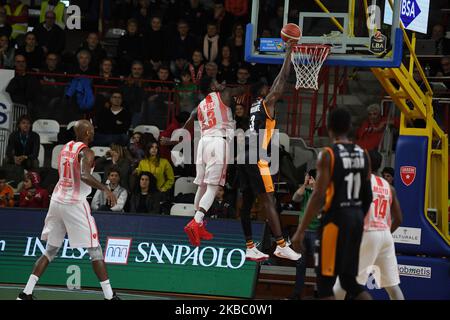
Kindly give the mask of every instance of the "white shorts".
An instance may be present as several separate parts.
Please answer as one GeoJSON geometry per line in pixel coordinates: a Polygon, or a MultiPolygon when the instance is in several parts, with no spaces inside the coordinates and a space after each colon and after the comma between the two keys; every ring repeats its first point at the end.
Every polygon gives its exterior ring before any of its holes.
{"type": "Polygon", "coordinates": [[[360,250],[359,265],[359,274],[357,280],[359,284],[364,285],[366,284],[370,273],[375,269],[374,277],[379,287],[382,288],[391,287],[399,284],[400,282],[394,243],[390,230],[384,230],[380,231],[365,231],[363,234],[360,250]]]}
{"type": "Polygon", "coordinates": [[[85,199],[83,202],[67,205],[69,204],[62,204],[55,201],[51,201],[47,215],[45,220],[45,224],[41,236],[41,240],[47,241],[47,243],[55,247],[60,247],[64,240],[66,233],[68,234],[69,242],[71,248],[94,248],[99,246],[98,231],[94,219],[91,214],[89,203],[85,199]]]}
{"type": "Polygon", "coordinates": [[[198,185],[210,184],[211,185],[219,185],[224,186],[226,181],[227,162],[229,146],[226,140],[222,137],[205,136],[201,138],[198,145],[196,161],[196,176],[194,183],[198,185]]]}

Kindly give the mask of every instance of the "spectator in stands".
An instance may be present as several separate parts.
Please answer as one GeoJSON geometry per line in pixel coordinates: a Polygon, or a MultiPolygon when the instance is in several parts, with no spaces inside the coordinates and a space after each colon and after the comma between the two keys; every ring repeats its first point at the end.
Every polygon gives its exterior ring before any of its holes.
{"type": "Polygon", "coordinates": [[[178,115],[175,116],[165,130],[160,132],[160,151],[161,157],[171,161],[171,147],[175,144],[171,141],[167,141],[171,138],[174,131],[183,127],[183,126],[190,117],[191,111],[187,112],[182,110],[178,115]]]}
{"type": "Polygon", "coordinates": [[[236,66],[231,55],[231,51],[229,46],[228,45],[224,45],[221,50],[221,52],[218,59],[218,81],[220,82],[224,81],[229,84],[233,83],[235,82],[236,74],[236,66]]]}
{"type": "Polygon", "coordinates": [[[138,165],[141,160],[145,158],[145,147],[144,149],[145,143],[144,138],[142,133],[138,132],[134,132],[131,138],[128,146],[128,150],[130,155],[131,161],[131,167],[133,171],[138,165]]]}
{"type": "Polygon", "coordinates": [[[436,49],[436,55],[449,55],[450,53],[450,39],[445,38],[445,29],[443,25],[439,24],[438,24],[434,26],[432,30],[432,34],[431,38],[435,41],[436,49]]]}
{"type": "Polygon", "coordinates": [[[141,60],[143,56],[143,38],[142,34],[138,30],[138,25],[137,20],[133,19],[129,19],[127,23],[127,32],[119,40],[117,51],[117,55],[119,66],[121,74],[125,74],[130,68],[133,61],[137,60],[141,60]]]}
{"type": "Polygon", "coordinates": [[[15,40],[19,40],[19,36],[23,36],[26,34],[28,27],[28,7],[19,0],[11,0],[11,3],[4,6],[6,11],[8,24],[12,26],[12,31],[11,38],[15,40]]]}
{"type": "Polygon", "coordinates": [[[144,65],[139,61],[134,61],[131,67],[131,72],[130,76],[126,79],[125,84],[121,89],[124,99],[124,103],[132,115],[132,128],[144,122],[143,117],[144,116],[143,109],[143,105],[146,95],[145,90],[147,86],[147,83],[145,83],[143,78],[144,70],[144,65]]]}
{"type": "Polygon", "coordinates": [[[32,32],[28,32],[25,37],[25,44],[17,49],[16,54],[23,55],[26,59],[28,68],[37,71],[41,68],[44,61],[45,54],[42,48],[37,42],[36,35],[32,32]]]}
{"type": "Polygon", "coordinates": [[[129,111],[122,106],[123,99],[122,94],[118,89],[112,92],[108,107],[99,110],[98,114],[96,114],[96,121],[97,127],[94,144],[100,146],[108,146],[114,143],[119,145],[126,146],[128,143],[129,138],[127,134],[131,123],[131,115],[129,111]]]}
{"type": "Polygon", "coordinates": [[[215,0],[213,10],[209,20],[214,22],[217,27],[217,31],[224,40],[231,36],[231,29],[233,25],[234,19],[225,9],[224,4],[222,0],[215,0]]]}
{"type": "Polygon", "coordinates": [[[174,183],[174,175],[172,167],[167,159],[161,158],[159,149],[159,145],[156,141],[147,146],[146,151],[146,158],[140,161],[138,166],[135,171],[135,174],[138,175],[144,172],[150,172],[156,179],[156,185],[159,192],[166,193],[173,187],[174,183]]]}
{"type": "Polygon", "coordinates": [[[40,138],[38,134],[32,131],[32,122],[30,116],[25,115],[18,118],[18,129],[10,134],[6,151],[8,167],[8,171],[12,176],[14,181],[18,182],[23,179],[23,173],[24,169],[28,170],[39,169],[39,163],[38,159],[40,144],[40,138]]]}
{"type": "Polygon", "coordinates": [[[200,50],[195,50],[192,55],[192,63],[189,64],[188,68],[191,75],[191,78],[196,85],[199,85],[200,81],[204,74],[204,69],[205,67],[203,63],[203,56],[200,50]]]}
{"type": "Polygon", "coordinates": [[[143,31],[150,25],[151,16],[150,1],[148,0],[139,0],[138,3],[137,7],[135,11],[133,20],[135,20],[141,33],[143,31]]]}
{"type": "Polygon", "coordinates": [[[25,175],[22,187],[20,194],[19,206],[25,208],[49,208],[49,196],[48,191],[40,186],[41,179],[40,176],[37,172],[29,171],[25,175]]]}
{"type": "Polygon", "coordinates": [[[233,30],[232,35],[227,41],[227,45],[228,45],[231,51],[231,55],[234,59],[236,62],[240,62],[244,60],[245,42],[245,36],[244,25],[240,23],[238,23],[233,26],[233,30]]]}
{"type": "Polygon", "coordinates": [[[203,57],[204,55],[206,61],[211,62],[215,61],[217,59],[221,45],[220,40],[220,36],[217,29],[217,25],[215,23],[211,22],[207,24],[207,32],[203,40],[203,57]]]}
{"type": "Polygon", "coordinates": [[[212,205],[208,212],[208,216],[213,219],[217,218],[224,219],[236,219],[236,214],[234,208],[231,202],[227,201],[224,197],[225,191],[223,186],[219,186],[217,190],[216,196],[212,205]]]}
{"type": "Polygon", "coordinates": [[[112,91],[116,88],[120,86],[121,82],[117,78],[113,79],[114,75],[113,70],[113,60],[110,58],[105,58],[101,63],[100,67],[99,78],[95,78],[93,81],[96,91],[94,113],[95,113],[100,109],[104,108],[105,104],[109,103],[112,91]]]}
{"type": "Polygon", "coordinates": [[[395,172],[394,168],[390,167],[386,167],[382,170],[381,174],[384,179],[391,185],[394,186],[394,180],[395,172]]]}
{"type": "Polygon", "coordinates": [[[368,150],[377,149],[378,148],[383,137],[386,126],[386,119],[381,116],[380,106],[378,104],[374,104],[367,107],[368,116],[367,120],[365,120],[357,130],[356,135],[356,143],[361,147],[368,150]]]}
{"type": "Polygon", "coordinates": [[[14,191],[12,187],[6,182],[6,175],[4,171],[0,171],[0,208],[10,207],[14,207],[14,191]]]}
{"type": "Polygon", "coordinates": [[[200,0],[192,0],[188,1],[183,1],[179,8],[180,8],[179,17],[183,19],[188,22],[191,27],[193,34],[201,35],[204,31],[204,27],[206,24],[207,13],[203,5],[200,0]]]}
{"type": "Polygon", "coordinates": [[[46,21],[47,17],[47,13],[50,12],[55,16],[54,20],[56,24],[57,25],[63,30],[65,29],[66,15],[66,9],[64,3],[63,3],[59,0],[49,0],[47,1],[45,0],[41,2],[40,18],[39,22],[42,23],[46,21]]]}
{"type": "Polygon", "coordinates": [[[160,214],[160,202],[161,198],[159,193],[156,187],[156,179],[151,173],[147,172],[141,172],[139,175],[139,182],[138,186],[135,191],[131,194],[130,205],[130,213],[139,213],[160,214]]]}
{"type": "Polygon", "coordinates": [[[89,75],[91,76],[96,74],[96,70],[92,61],[92,56],[90,52],[91,51],[86,50],[82,49],[84,50],[80,50],[77,54],[77,66],[74,66],[70,71],[71,74],[76,75],[89,75]]]}
{"type": "Polygon", "coordinates": [[[65,48],[65,44],[66,40],[64,31],[55,22],[56,16],[53,11],[50,11],[45,14],[45,22],[40,24],[33,30],[36,36],[38,44],[41,46],[45,54],[52,53],[62,54],[65,48]]]}
{"type": "Polygon", "coordinates": [[[60,65],[60,58],[58,54],[54,53],[49,53],[46,58],[45,61],[45,67],[40,71],[46,75],[42,76],[42,80],[46,82],[63,82],[67,79],[66,78],[62,76],[52,75],[50,74],[62,74],[64,71],[60,65]]]}
{"type": "Polygon", "coordinates": [[[14,63],[15,49],[12,45],[11,47],[8,36],[4,35],[0,35],[0,68],[3,69],[10,69],[14,68],[14,63]]]}
{"type": "Polygon", "coordinates": [[[248,89],[246,92],[239,96],[235,97],[235,100],[237,104],[239,104],[243,105],[247,110],[251,103],[250,85],[250,81],[251,76],[249,68],[247,65],[242,65],[238,67],[236,75],[237,75],[237,84],[243,86],[247,87],[248,89]]]}
{"type": "Polygon", "coordinates": [[[183,20],[179,20],[177,27],[177,33],[175,37],[168,43],[168,49],[167,53],[168,53],[171,61],[179,57],[185,58],[187,61],[191,58],[195,49],[198,45],[198,40],[194,36],[189,33],[189,26],[187,22],[183,20]]]}
{"type": "Polygon", "coordinates": [[[5,36],[9,39],[12,33],[12,29],[10,25],[7,22],[7,16],[6,11],[4,7],[0,6],[0,36],[5,36]]]}
{"type": "MultiPolygon", "coordinates": [[[[300,295],[304,287],[307,263],[307,257],[313,257],[315,252],[315,243],[318,238],[317,232],[320,226],[320,220],[315,216],[306,230],[303,242],[304,251],[301,258],[296,263],[296,277],[294,289],[292,293],[289,297],[289,299],[298,300],[300,299],[300,295]]],[[[301,203],[301,208],[299,217],[301,222],[305,214],[306,206],[310,197],[312,195],[315,184],[316,170],[312,169],[305,176],[304,184],[295,192],[292,198],[293,202],[301,203]]]]}
{"type": "MultiPolygon", "coordinates": [[[[162,29],[162,22],[160,17],[154,16],[151,20],[151,26],[149,31],[144,33],[144,46],[143,50],[144,54],[144,59],[145,63],[149,65],[154,72],[161,66],[163,61],[167,59],[166,54],[167,40],[165,34],[162,29]]],[[[143,31],[147,31],[146,27],[143,31]]]]}
{"type": "Polygon", "coordinates": [[[154,125],[162,130],[166,128],[168,120],[169,102],[169,91],[173,89],[173,84],[168,82],[170,79],[170,70],[168,66],[162,65],[164,66],[159,67],[157,74],[158,78],[156,80],[159,82],[152,83],[152,87],[151,92],[149,95],[147,108],[145,108],[146,114],[144,114],[145,123],[150,125],[154,125]]]}
{"type": "Polygon", "coordinates": [[[91,63],[91,67],[94,71],[95,74],[98,69],[101,61],[107,57],[107,54],[104,48],[100,45],[99,38],[98,34],[94,32],[90,32],[86,40],[81,46],[81,47],[78,52],[82,50],[86,50],[90,53],[91,57],[90,61],[91,63]]]}
{"type": "Polygon", "coordinates": [[[178,103],[180,112],[192,112],[192,111],[196,105],[198,99],[197,98],[198,94],[197,93],[197,85],[192,82],[191,75],[189,71],[186,70],[181,73],[181,82],[176,87],[176,96],[178,103]]]}
{"type": "Polygon", "coordinates": [[[10,96],[13,103],[20,104],[24,105],[28,107],[28,113],[33,115],[33,104],[36,100],[36,93],[40,91],[40,85],[38,80],[33,76],[26,73],[27,69],[27,62],[26,58],[22,55],[15,55],[15,76],[9,83],[5,90],[10,96]]]}
{"type": "Polygon", "coordinates": [[[119,171],[121,185],[128,190],[130,190],[129,180],[129,176],[131,172],[131,165],[130,156],[126,147],[117,144],[113,144],[110,146],[110,150],[107,151],[105,155],[96,159],[95,163],[95,167],[97,171],[110,172],[112,168],[119,171]]]}
{"type": "Polygon", "coordinates": [[[170,70],[172,74],[175,81],[181,82],[182,80],[182,74],[183,72],[188,70],[189,66],[188,61],[185,59],[181,57],[177,57],[175,60],[171,62],[170,66],[170,70]]]}
{"type": "MultiPolygon", "coordinates": [[[[437,73],[436,76],[439,77],[450,77],[450,56],[446,56],[442,58],[440,64],[440,69],[437,73]]],[[[450,80],[447,80],[443,82],[447,88],[448,89],[450,89],[450,80]]]]}
{"type": "Polygon", "coordinates": [[[245,111],[246,111],[244,106],[241,104],[236,104],[235,111],[235,117],[236,125],[236,129],[241,129],[245,132],[249,127],[249,120],[247,116],[245,111]]]}
{"type": "Polygon", "coordinates": [[[248,5],[248,0],[225,0],[225,10],[235,17],[235,19],[247,19],[248,11],[249,10],[248,5]]]}
{"type": "Polygon", "coordinates": [[[276,10],[276,14],[269,20],[269,28],[272,35],[280,35],[281,30],[283,26],[284,14],[284,5],[280,4],[277,8],[276,10]]]}
{"type": "Polygon", "coordinates": [[[218,74],[218,67],[216,63],[212,62],[208,62],[205,67],[205,75],[214,79],[217,80],[218,74]]]}
{"type": "Polygon", "coordinates": [[[121,170],[117,167],[113,165],[108,171],[106,184],[109,190],[116,196],[117,200],[116,205],[112,206],[108,203],[104,192],[100,190],[97,190],[92,200],[91,205],[91,209],[97,211],[104,211],[123,212],[128,196],[128,192],[121,184],[121,170]]]}

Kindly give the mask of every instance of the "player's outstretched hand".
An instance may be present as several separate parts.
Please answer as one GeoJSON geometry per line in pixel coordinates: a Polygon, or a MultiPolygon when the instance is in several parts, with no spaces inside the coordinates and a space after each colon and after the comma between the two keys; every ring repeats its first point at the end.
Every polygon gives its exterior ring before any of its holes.
{"type": "Polygon", "coordinates": [[[109,190],[107,190],[106,192],[105,190],[106,196],[106,200],[109,207],[114,207],[117,203],[117,198],[115,194],[109,190]]]}

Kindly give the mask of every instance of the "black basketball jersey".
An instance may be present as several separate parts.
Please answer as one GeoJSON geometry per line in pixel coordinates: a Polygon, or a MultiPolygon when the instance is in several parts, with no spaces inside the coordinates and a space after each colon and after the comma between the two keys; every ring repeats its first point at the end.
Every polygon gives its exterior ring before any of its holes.
{"type": "Polygon", "coordinates": [[[252,104],[249,115],[249,133],[246,139],[246,146],[247,150],[253,150],[258,151],[261,147],[269,157],[270,155],[270,145],[271,139],[273,135],[276,123],[275,119],[271,118],[268,112],[264,103],[264,99],[262,97],[252,104]]]}
{"type": "Polygon", "coordinates": [[[362,207],[363,202],[362,195],[363,188],[366,183],[369,176],[369,159],[366,152],[362,148],[355,144],[342,144],[338,143],[329,148],[324,149],[329,152],[331,159],[331,180],[326,192],[326,203],[324,208],[324,212],[328,212],[348,208],[355,208],[362,207]]]}

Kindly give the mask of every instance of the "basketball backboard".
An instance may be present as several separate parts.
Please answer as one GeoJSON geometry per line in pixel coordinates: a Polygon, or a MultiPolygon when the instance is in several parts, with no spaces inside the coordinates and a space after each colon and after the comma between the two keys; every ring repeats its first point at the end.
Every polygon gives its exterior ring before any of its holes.
{"type": "Polygon", "coordinates": [[[267,6],[268,1],[253,0],[251,23],[247,24],[245,56],[246,61],[253,63],[282,64],[284,57],[284,50],[280,47],[279,30],[286,24],[290,22],[298,24],[303,32],[299,44],[326,44],[331,46],[331,52],[324,65],[339,65],[361,67],[399,67],[402,59],[403,33],[400,27],[400,15],[402,8],[402,0],[392,0],[392,24],[384,24],[385,5],[390,3],[386,0],[301,0],[285,0],[277,8],[261,8],[263,2],[267,6]],[[273,45],[270,44],[269,38],[273,38],[273,45]],[[384,39],[382,43],[380,49],[379,42],[384,39]],[[272,47],[276,50],[265,50],[272,47]],[[264,45],[260,45],[261,39],[264,45]]]}

